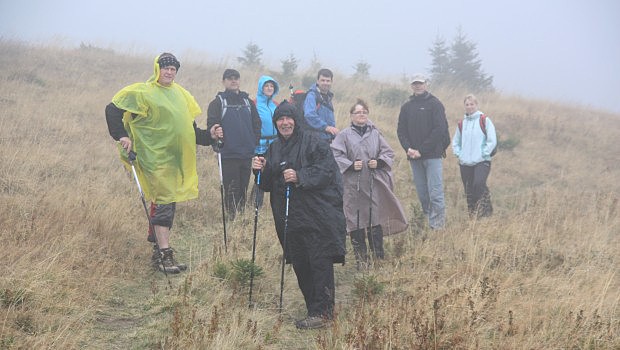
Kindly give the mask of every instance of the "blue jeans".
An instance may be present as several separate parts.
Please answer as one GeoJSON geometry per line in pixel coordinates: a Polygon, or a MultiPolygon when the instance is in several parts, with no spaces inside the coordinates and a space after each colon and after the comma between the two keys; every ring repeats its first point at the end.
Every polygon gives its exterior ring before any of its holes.
{"type": "Polygon", "coordinates": [[[429,218],[429,226],[433,229],[440,229],[444,227],[445,223],[445,205],[443,185],[442,166],[442,158],[434,158],[432,159],[422,159],[410,160],[415,187],[424,213],[429,218]]]}

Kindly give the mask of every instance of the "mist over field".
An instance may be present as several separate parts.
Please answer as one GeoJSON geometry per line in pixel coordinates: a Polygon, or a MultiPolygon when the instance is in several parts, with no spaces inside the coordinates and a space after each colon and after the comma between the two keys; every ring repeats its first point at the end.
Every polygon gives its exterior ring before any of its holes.
{"type": "MultiPolygon", "coordinates": [[[[259,213],[256,262],[265,273],[254,281],[254,307],[248,308],[248,283],[239,272],[240,261],[251,258],[254,211],[249,207],[243,216],[228,226],[228,253],[223,248],[217,161],[211,148],[198,149],[199,199],[179,204],[171,238],[179,260],[188,263],[188,271],[168,278],[150,267],[151,246],[146,240],[146,221],[136,186],[121,164],[105,123],[104,108],[119,89],[131,83],[145,81],[152,73],[154,54],[130,54],[94,45],[63,47],[0,39],[0,66],[8,68],[0,77],[0,237],[5,269],[0,276],[0,348],[5,349],[531,349],[618,349],[620,345],[620,209],[619,114],[540,99],[529,99],[499,92],[478,95],[481,110],[492,118],[500,137],[500,150],[494,158],[489,183],[495,211],[493,218],[469,221],[456,159],[449,151],[443,167],[448,220],[446,229],[436,233],[427,229],[420,215],[409,166],[395,135],[400,102],[383,99],[385,90],[408,96],[407,83],[374,79],[359,81],[336,69],[334,86],[337,127],[349,125],[348,110],[359,96],[370,103],[370,119],[377,125],[395,151],[395,192],[405,208],[410,224],[409,231],[386,238],[386,260],[363,271],[357,271],[350,251],[345,266],[336,266],[336,316],[331,328],[299,332],[292,323],[307,312],[292,269],[286,268],[283,311],[278,313],[281,250],[276,238],[268,202],[259,213]]],[[[204,112],[196,121],[205,128],[207,105],[221,87],[222,61],[191,61],[178,54],[182,65],[176,81],[193,94],[204,112]]],[[[468,91],[447,87],[431,91],[445,104],[452,134],[463,111],[462,98],[468,91]]],[[[257,78],[265,72],[241,69],[241,88],[255,97],[257,78]]],[[[284,88],[277,100],[288,97],[284,88]]]]}
{"type": "Polygon", "coordinates": [[[358,61],[369,63],[372,78],[399,82],[402,77],[429,71],[431,60],[428,51],[437,37],[452,41],[459,27],[477,45],[484,70],[494,77],[495,86],[501,93],[554,101],[593,109],[620,112],[620,70],[617,65],[620,60],[620,22],[616,19],[620,10],[620,2],[613,0],[600,0],[589,2],[554,0],[491,1],[485,0],[460,1],[444,0],[422,3],[404,0],[369,2],[315,0],[311,3],[276,0],[265,3],[248,0],[238,0],[233,7],[227,1],[203,2],[192,0],[182,0],[174,2],[138,0],[126,1],[25,0],[21,1],[2,0],[0,4],[0,38],[75,48],[82,43],[133,55],[152,56],[165,51],[172,51],[188,62],[218,62],[222,65],[238,66],[237,58],[248,43],[253,42],[263,49],[263,58],[268,69],[279,70],[282,61],[293,53],[305,67],[315,60],[341,73],[336,80],[351,76],[358,61]]]}

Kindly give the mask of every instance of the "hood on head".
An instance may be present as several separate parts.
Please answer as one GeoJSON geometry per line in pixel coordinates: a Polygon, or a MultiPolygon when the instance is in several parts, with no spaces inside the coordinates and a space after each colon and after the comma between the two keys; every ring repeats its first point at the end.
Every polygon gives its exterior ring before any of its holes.
{"type": "MultiPolygon", "coordinates": [[[[161,54],[156,56],[153,63],[154,74],[146,81],[150,83],[155,82],[159,79],[160,71],[161,71],[159,61],[160,57],[167,55],[174,57],[172,54],[164,53],[161,54]]],[[[175,59],[176,61],[176,56],[175,59]]]]}
{"type": "Polygon", "coordinates": [[[260,97],[266,97],[263,93],[263,88],[265,83],[271,80],[274,84],[274,93],[272,97],[272,98],[276,96],[278,93],[280,88],[278,82],[273,78],[269,76],[265,75],[264,75],[259,78],[257,96],[260,97]]]}
{"type": "Polygon", "coordinates": [[[278,131],[276,122],[280,117],[285,116],[291,117],[295,121],[294,132],[296,135],[301,128],[304,118],[300,116],[299,110],[292,104],[285,100],[277,106],[274,112],[273,119],[273,123],[276,128],[278,135],[280,135],[279,129],[278,131]]]}
{"type": "Polygon", "coordinates": [[[274,110],[273,121],[274,125],[275,123],[279,118],[283,116],[287,116],[292,118],[295,120],[296,126],[298,122],[298,111],[296,107],[290,103],[288,103],[285,99],[284,101],[278,105],[279,106],[274,110]]]}

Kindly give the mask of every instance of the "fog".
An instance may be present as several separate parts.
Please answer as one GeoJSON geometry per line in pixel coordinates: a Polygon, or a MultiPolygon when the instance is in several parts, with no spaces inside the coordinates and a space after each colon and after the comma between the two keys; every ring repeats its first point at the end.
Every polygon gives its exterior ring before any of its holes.
{"type": "Polygon", "coordinates": [[[402,0],[394,1],[258,1],[246,0],[209,2],[184,0],[168,1],[125,0],[91,1],[0,0],[0,35],[3,39],[75,47],[83,43],[126,53],[154,56],[163,51],[173,51],[182,61],[186,56],[197,62],[218,62],[237,67],[237,58],[249,42],[255,42],[263,51],[263,62],[271,69],[280,71],[280,62],[292,53],[300,60],[300,67],[307,67],[314,56],[325,66],[347,75],[354,73],[353,66],[362,60],[370,64],[371,77],[401,83],[401,77],[429,71],[431,59],[428,50],[438,36],[450,43],[460,27],[465,35],[476,44],[483,71],[494,77],[494,86],[503,93],[552,100],[620,113],[620,21],[615,18],[620,14],[620,4],[617,0],[569,1],[423,1],[402,0]]]}

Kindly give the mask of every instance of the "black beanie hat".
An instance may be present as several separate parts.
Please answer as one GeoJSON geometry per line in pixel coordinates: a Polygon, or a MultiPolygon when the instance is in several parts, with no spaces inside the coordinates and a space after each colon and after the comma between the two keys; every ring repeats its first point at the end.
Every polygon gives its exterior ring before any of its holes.
{"type": "Polygon", "coordinates": [[[174,66],[177,70],[178,71],[180,67],[180,63],[174,55],[170,53],[162,53],[159,57],[157,62],[160,68],[160,69],[169,66],[174,66]]]}
{"type": "Polygon", "coordinates": [[[296,124],[297,122],[298,111],[295,106],[285,100],[283,100],[274,111],[273,120],[274,125],[276,121],[280,118],[284,116],[287,116],[295,120],[296,124]]]}

